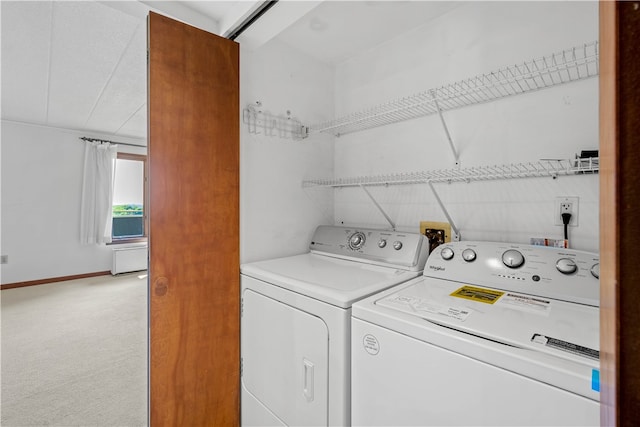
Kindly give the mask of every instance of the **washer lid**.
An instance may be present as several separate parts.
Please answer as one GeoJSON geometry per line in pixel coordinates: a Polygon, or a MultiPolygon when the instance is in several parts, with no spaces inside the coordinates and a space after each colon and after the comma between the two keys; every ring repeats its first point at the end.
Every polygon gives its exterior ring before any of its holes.
{"type": "Polygon", "coordinates": [[[504,344],[550,354],[573,361],[597,366],[599,355],[599,310],[595,307],[538,297],[516,292],[505,291],[463,283],[425,277],[393,293],[386,292],[381,298],[375,298],[375,306],[387,308],[405,313],[440,325],[504,344]]]}
{"type": "Polygon", "coordinates": [[[245,264],[241,265],[241,273],[290,290],[328,303],[343,308],[350,308],[352,303],[375,293],[418,276],[419,272],[409,271],[352,261],[311,253],[245,264]]]}

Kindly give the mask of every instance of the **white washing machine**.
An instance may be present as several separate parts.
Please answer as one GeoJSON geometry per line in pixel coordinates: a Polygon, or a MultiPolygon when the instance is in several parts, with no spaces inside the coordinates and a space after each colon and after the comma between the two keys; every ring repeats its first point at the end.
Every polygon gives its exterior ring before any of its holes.
{"type": "Polygon", "coordinates": [[[241,290],[242,294],[241,341],[242,372],[241,379],[241,418],[243,426],[328,426],[346,426],[350,424],[350,330],[351,306],[356,301],[421,275],[428,253],[428,241],[420,234],[345,227],[319,226],[310,244],[310,253],[241,265],[241,290]]]}
{"type": "Polygon", "coordinates": [[[352,307],[352,424],[356,426],[535,425],[599,425],[599,258],[596,254],[574,250],[488,242],[457,242],[440,246],[433,251],[426,263],[423,276],[358,302],[352,307]]]}

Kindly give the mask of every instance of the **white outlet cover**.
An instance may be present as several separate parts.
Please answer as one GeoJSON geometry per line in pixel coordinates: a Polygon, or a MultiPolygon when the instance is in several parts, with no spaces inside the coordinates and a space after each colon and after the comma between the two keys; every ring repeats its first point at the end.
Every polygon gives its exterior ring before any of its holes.
{"type": "Polygon", "coordinates": [[[563,224],[560,211],[560,207],[563,202],[571,202],[573,206],[573,210],[569,225],[574,227],[579,225],[578,218],[579,220],[579,197],[575,196],[565,196],[561,197],[556,197],[554,204],[554,224],[559,226],[563,226],[563,224]]]}

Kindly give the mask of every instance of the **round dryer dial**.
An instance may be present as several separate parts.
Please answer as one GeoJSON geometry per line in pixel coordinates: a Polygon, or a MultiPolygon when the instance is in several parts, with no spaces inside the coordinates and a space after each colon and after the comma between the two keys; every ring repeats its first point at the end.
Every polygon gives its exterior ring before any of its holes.
{"type": "Polygon", "coordinates": [[[349,247],[353,250],[358,250],[362,248],[364,244],[366,239],[365,235],[361,232],[354,232],[349,238],[349,247]]]}

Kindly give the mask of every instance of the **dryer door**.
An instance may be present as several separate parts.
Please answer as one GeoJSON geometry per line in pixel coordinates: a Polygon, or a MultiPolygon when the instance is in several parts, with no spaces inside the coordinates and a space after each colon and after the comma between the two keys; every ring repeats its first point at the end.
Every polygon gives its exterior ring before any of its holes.
{"type": "MultiPolygon", "coordinates": [[[[241,345],[243,365],[242,382],[246,391],[286,425],[327,425],[328,405],[328,330],[322,319],[247,288],[243,294],[241,345]]],[[[246,414],[243,404],[243,420],[255,419],[254,414],[246,414]]]]}

